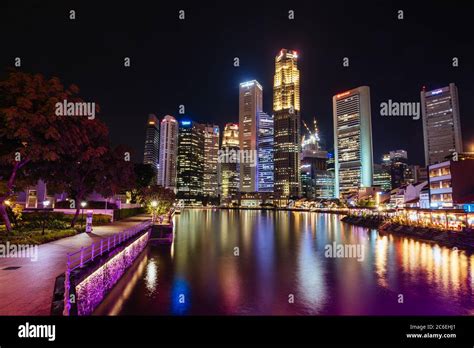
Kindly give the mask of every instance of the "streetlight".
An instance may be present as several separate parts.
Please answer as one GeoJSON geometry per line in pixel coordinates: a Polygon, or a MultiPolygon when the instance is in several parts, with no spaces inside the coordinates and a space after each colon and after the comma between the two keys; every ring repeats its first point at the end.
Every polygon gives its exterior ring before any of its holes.
{"type": "Polygon", "coordinates": [[[152,216],[153,222],[155,222],[156,216],[156,212],[155,208],[158,206],[158,202],[155,200],[154,199],[151,203],[152,209],[153,207],[152,211],[153,215],[152,216]]]}
{"type": "Polygon", "coordinates": [[[380,203],[380,195],[383,193],[381,192],[376,192],[376,206],[379,207],[380,203]]]}
{"type": "Polygon", "coordinates": [[[83,216],[84,210],[85,206],[86,208],[87,203],[86,201],[82,201],[81,203],[82,211],[81,226],[81,230],[82,229],[84,220],[83,216]]]}
{"type": "MultiPolygon", "coordinates": [[[[45,223],[48,217],[47,213],[46,211],[46,216],[47,217],[43,218],[42,230],[42,234],[44,234],[45,227],[45,223]]],[[[43,200],[43,208],[47,209],[50,203],[50,201],[49,200],[45,200],[44,202],[43,200]]]]}

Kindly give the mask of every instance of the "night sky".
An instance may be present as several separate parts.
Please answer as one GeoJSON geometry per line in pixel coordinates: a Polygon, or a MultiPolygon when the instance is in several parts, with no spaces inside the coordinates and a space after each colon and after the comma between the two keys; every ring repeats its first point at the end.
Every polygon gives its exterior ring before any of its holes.
{"type": "Polygon", "coordinates": [[[473,22],[474,4],[467,1],[423,1],[401,2],[379,1],[289,1],[285,2],[241,1],[128,1],[123,3],[98,1],[1,1],[0,6],[0,73],[3,78],[6,68],[13,66],[15,57],[22,57],[22,70],[58,77],[66,84],[76,83],[85,101],[94,101],[102,107],[99,116],[109,126],[112,142],[131,145],[135,150],[134,161],[142,161],[147,114],[154,113],[160,118],[167,114],[178,116],[178,105],[185,104],[187,117],[200,122],[218,123],[222,128],[227,122],[238,122],[238,86],[240,82],[256,78],[264,87],[264,111],[271,113],[274,58],[281,48],[298,50],[300,59],[302,118],[310,123],[316,115],[326,148],[332,149],[332,96],[345,90],[363,85],[371,87],[374,161],[379,162],[382,154],[390,150],[407,149],[410,163],[424,164],[422,129],[421,120],[415,121],[408,117],[383,117],[379,115],[380,103],[389,99],[402,102],[419,102],[422,85],[431,90],[455,82],[459,90],[461,121],[465,150],[474,151],[474,36],[473,22]],[[131,68],[123,67],[123,57],[131,57],[131,68]],[[342,67],[342,57],[350,57],[350,67],[342,67]],[[179,9],[185,9],[185,21],[177,19],[179,9]],[[233,57],[240,57],[240,68],[233,67],[233,57]],[[459,57],[459,68],[452,67],[452,57],[459,57]],[[295,10],[295,20],[288,20],[288,10],[295,10]],[[69,20],[70,9],[76,10],[76,20],[69,20]],[[397,20],[398,9],[404,10],[404,20],[397,20]]]}

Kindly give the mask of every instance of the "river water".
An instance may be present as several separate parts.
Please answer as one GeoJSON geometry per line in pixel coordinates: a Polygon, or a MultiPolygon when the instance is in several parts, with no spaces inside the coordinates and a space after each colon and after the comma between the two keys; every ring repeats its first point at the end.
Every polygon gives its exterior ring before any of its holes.
{"type": "Polygon", "coordinates": [[[339,221],[342,216],[307,212],[191,209],[175,217],[175,237],[172,246],[149,246],[121,282],[125,289],[117,299],[113,314],[126,315],[385,315],[474,315],[474,256],[465,252],[392,235],[381,235],[375,230],[352,226],[339,221]]]}

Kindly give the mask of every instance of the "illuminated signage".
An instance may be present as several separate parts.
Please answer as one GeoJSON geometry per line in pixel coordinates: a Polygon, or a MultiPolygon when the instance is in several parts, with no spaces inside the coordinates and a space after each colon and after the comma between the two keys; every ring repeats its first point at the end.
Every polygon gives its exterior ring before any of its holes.
{"type": "Polygon", "coordinates": [[[441,89],[437,89],[439,90],[432,91],[431,94],[432,95],[436,95],[441,93],[444,91],[441,89]]]}
{"type": "Polygon", "coordinates": [[[463,207],[465,212],[472,213],[474,212],[474,204],[464,204],[463,207]]]}
{"type": "Polygon", "coordinates": [[[247,87],[252,86],[254,85],[254,81],[248,81],[250,82],[245,82],[240,84],[241,87],[247,87]]]}
{"type": "Polygon", "coordinates": [[[347,92],[346,92],[339,94],[336,95],[336,99],[337,97],[338,99],[342,97],[346,96],[350,94],[350,91],[349,91],[347,92]]]}
{"type": "Polygon", "coordinates": [[[181,123],[184,127],[185,126],[191,125],[191,121],[181,121],[181,123]]]}

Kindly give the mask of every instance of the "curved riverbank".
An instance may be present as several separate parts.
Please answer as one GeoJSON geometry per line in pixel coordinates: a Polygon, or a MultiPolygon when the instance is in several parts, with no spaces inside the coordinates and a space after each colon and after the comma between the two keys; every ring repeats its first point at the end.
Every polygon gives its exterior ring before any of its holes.
{"type": "Polygon", "coordinates": [[[335,214],[340,215],[347,215],[349,211],[344,209],[324,208],[310,208],[312,209],[304,208],[298,208],[276,207],[215,207],[213,208],[207,208],[210,209],[237,210],[241,210],[272,211],[287,211],[304,212],[327,213],[335,214]]]}
{"type": "Polygon", "coordinates": [[[461,231],[443,230],[432,228],[412,226],[408,226],[395,223],[385,223],[379,227],[379,232],[384,233],[390,233],[399,234],[412,237],[426,242],[430,242],[449,247],[454,248],[454,247],[465,250],[474,251],[474,231],[461,231]]]}
{"type": "Polygon", "coordinates": [[[385,222],[385,218],[384,217],[376,216],[369,216],[365,217],[359,216],[347,215],[341,219],[341,221],[354,225],[368,228],[377,229],[385,222]]]}
{"type": "Polygon", "coordinates": [[[474,251],[474,231],[460,231],[446,230],[417,226],[410,226],[397,223],[388,222],[385,218],[376,216],[369,216],[365,217],[359,216],[350,216],[348,215],[341,219],[341,221],[354,225],[364,227],[378,229],[379,232],[383,234],[390,233],[397,235],[412,237],[421,241],[432,243],[436,243],[443,246],[467,250],[474,251]]]}

